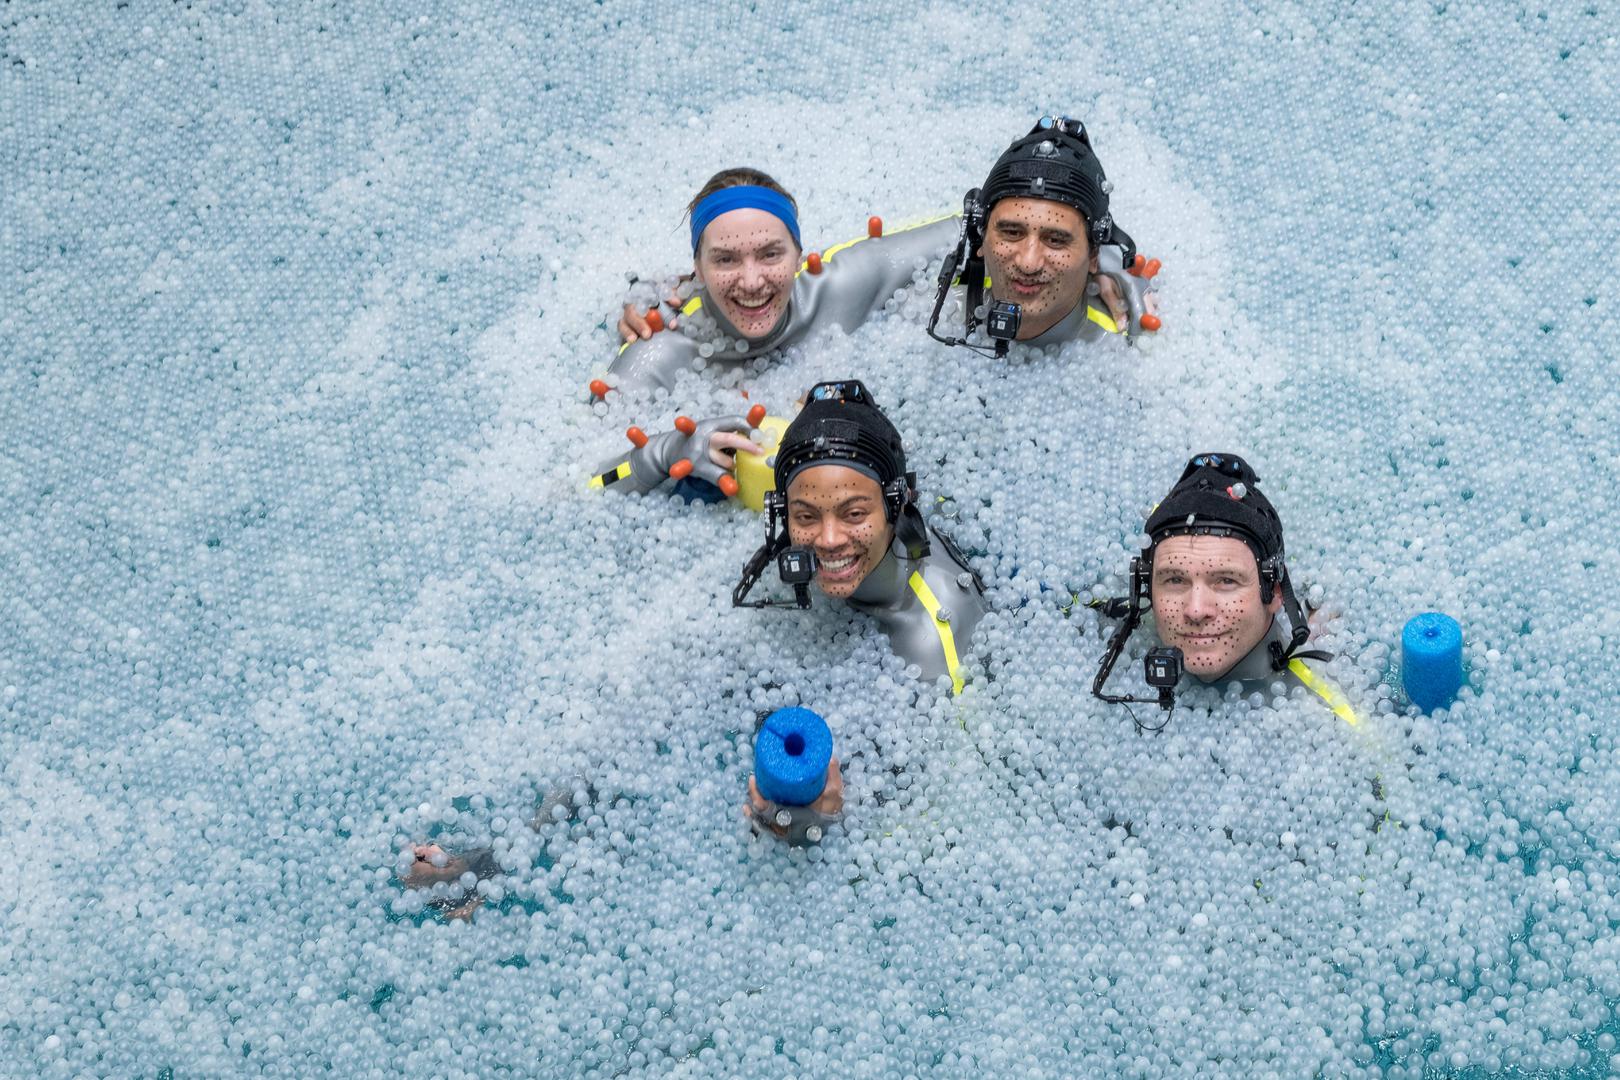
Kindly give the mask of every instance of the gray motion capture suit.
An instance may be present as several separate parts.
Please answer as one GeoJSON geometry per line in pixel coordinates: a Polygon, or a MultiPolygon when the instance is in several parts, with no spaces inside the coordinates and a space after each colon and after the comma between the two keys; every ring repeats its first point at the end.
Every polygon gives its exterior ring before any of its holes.
{"type": "Polygon", "coordinates": [[[1238,683],[1243,694],[1259,693],[1271,698],[1274,684],[1281,683],[1287,693],[1297,686],[1304,687],[1325,702],[1340,718],[1353,725],[1359,723],[1357,716],[1338,688],[1307,666],[1304,658],[1296,656],[1280,671],[1273,666],[1271,647],[1273,642],[1280,648],[1288,646],[1289,638],[1282,620],[1274,617],[1268,632],[1256,646],[1224,674],[1214,679],[1204,680],[1190,674],[1183,676],[1178,692],[1196,691],[1198,687],[1222,688],[1234,682],[1238,683]]]}
{"type": "Polygon", "coordinates": [[[931,682],[948,675],[959,690],[961,656],[987,607],[981,586],[972,572],[952,555],[950,545],[935,532],[930,554],[917,561],[897,557],[892,548],[848,599],[852,607],[874,617],[889,637],[894,653],[921,668],[923,682],[931,682]]]}
{"type": "MultiPolygon", "coordinates": [[[[862,239],[828,251],[820,275],[801,268],[793,286],[786,315],[765,338],[746,340],[742,349],[735,347],[743,337],[719,312],[702,289],[682,307],[682,326],[624,346],[608,370],[615,386],[624,391],[673,386],[677,372],[690,369],[703,344],[728,339],[706,362],[730,368],[770,351],[802,341],[812,333],[834,323],[850,333],[900,291],[912,286],[919,268],[943,256],[959,238],[960,218],[952,216],[876,238],[862,239]]],[[[1076,340],[1093,341],[1121,331],[1090,285],[1086,296],[1065,319],[1026,344],[1044,346],[1076,340]]],[[[1098,250],[1099,273],[1114,278],[1127,302],[1132,331],[1139,331],[1149,281],[1124,272],[1120,247],[1107,244],[1098,250]]]]}
{"type": "MultiPolygon", "coordinates": [[[[467,850],[448,858],[460,858],[466,866],[458,880],[439,883],[429,888],[429,895],[434,897],[425,905],[442,914],[452,914],[478,897],[476,882],[499,876],[505,872],[491,847],[481,847],[467,850]],[[468,872],[477,880],[471,885],[465,884],[468,872]]],[[[545,824],[577,816],[574,792],[575,788],[592,789],[583,776],[575,776],[571,782],[552,787],[541,801],[531,822],[531,827],[538,830],[545,824]]]]}
{"type": "Polygon", "coordinates": [[[701,288],[682,308],[682,326],[624,346],[608,370],[614,385],[625,391],[657,387],[672,388],[677,371],[689,370],[702,345],[726,338],[729,347],[707,358],[710,364],[729,368],[775,349],[801,342],[815,331],[836,323],[847,333],[855,330],[900,290],[910,287],[920,267],[941,255],[958,236],[958,219],[947,217],[926,224],[831,249],[822,256],[823,271],[816,275],[801,267],[793,286],[786,314],[765,338],[746,340],[741,351],[735,345],[743,336],[723,316],[701,288]]]}

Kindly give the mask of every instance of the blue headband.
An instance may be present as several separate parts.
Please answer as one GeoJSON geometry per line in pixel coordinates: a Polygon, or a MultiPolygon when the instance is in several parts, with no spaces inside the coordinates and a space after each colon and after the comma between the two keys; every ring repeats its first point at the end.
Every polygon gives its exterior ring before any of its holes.
{"type": "Polygon", "coordinates": [[[792,202],[780,193],[761,186],[741,185],[723,188],[708,195],[693,210],[690,218],[692,247],[695,256],[703,231],[716,217],[733,210],[748,208],[764,210],[781,220],[789,230],[796,246],[801,247],[800,232],[792,202]]]}

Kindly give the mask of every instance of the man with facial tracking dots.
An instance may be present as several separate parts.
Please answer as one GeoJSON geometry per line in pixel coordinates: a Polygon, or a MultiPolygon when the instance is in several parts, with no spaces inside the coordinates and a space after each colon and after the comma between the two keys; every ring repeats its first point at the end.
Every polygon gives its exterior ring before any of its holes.
{"type": "Polygon", "coordinates": [[[1227,453],[1202,453],[1191,458],[1174,487],[1152,511],[1144,527],[1148,542],[1131,566],[1131,597],[1105,605],[1107,613],[1125,618],[1110,644],[1093,690],[1107,701],[1101,690],[1128,637],[1150,605],[1162,654],[1176,649],[1179,669],[1202,683],[1240,683],[1260,690],[1278,683],[1302,685],[1323,699],[1347,724],[1359,722],[1343,696],[1304,662],[1331,658],[1327,654],[1302,649],[1312,632],[1288,571],[1280,516],[1258,486],[1259,478],[1243,458],[1227,453]]]}
{"type": "Polygon", "coordinates": [[[1138,255],[1132,238],[1114,222],[1109,197],[1112,190],[1082,122],[1064,117],[1043,117],[1028,134],[1012,143],[996,161],[983,185],[966,193],[959,242],[942,264],[928,333],[941,342],[1004,354],[1012,340],[1036,346],[1100,340],[1108,334],[1154,332],[1161,326],[1148,286],[1160,265],[1138,255]],[[937,331],[943,308],[956,286],[961,285],[962,338],[937,331]],[[975,335],[982,328],[989,341],[975,335]]]}

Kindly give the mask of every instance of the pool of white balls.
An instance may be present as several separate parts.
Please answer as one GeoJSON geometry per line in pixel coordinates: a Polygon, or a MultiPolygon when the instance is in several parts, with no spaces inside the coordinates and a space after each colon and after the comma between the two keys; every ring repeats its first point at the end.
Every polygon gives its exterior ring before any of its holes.
{"type": "MultiPolygon", "coordinates": [[[[1012,4],[993,30],[952,12],[682,10],[568,3],[530,12],[381,5],[0,10],[0,507],[0,833],[4,846],[0,1073],[35,1076],[1602,1076],[1620,1073],[1620,759],[1617,755],[1616,297],[1605,264],[1616,245],[1616,25],[1593,5],[1504,16],[1429,3],[1371,13],[1322,3],[1269,12],[1215,2],[1163,7],[1012,4]],[[810,249],[955,208],[1007,142],[1054,109],[1090,124],[1121,223],[1157,259],[1164,330],[1147,340],[984,358],[927,339],[932,263],[869,324],[733,370],[704,363],[652,398],[586,393],[611,358],[619,303],[684,265],[682,207],[710,171],[747,162],[795,192],[810,249]],[[588,471],[624,447],[624,428],[790,405],[815,380],[859,376],[902,430],[933,521],[969,551],[995,607],[971,645],[964,693],[919,683],[869,622],[824,599],[805,612],[732,610],[729,593],[763,526],[741,507],[587,491],[588,471]],[[1291,571],[1319,613],[1323,668],[1361,717],[1352,727],[1306,693],[1192,693],[1155,735],[1089,693],[1110,624],[1075,599],[1119,595],[1145,512],[1200,450],[1243,453],[1285,522],[1291,571]],[[752,835],[740,813],[760,713],[799,703],[828,719],[845,772],[847,816],[808,852],[752,835]],[[1423,716],[1400,690],[1400,628],[1429,609],[1463,624],[1468,683],[1453,707],[1423,716]],[[446,920],[398,879],[419,842],[494,853],[472,921],[446,920]]],[[[1115,678],[1140,690],[1141,633],[1115,678]]]]}

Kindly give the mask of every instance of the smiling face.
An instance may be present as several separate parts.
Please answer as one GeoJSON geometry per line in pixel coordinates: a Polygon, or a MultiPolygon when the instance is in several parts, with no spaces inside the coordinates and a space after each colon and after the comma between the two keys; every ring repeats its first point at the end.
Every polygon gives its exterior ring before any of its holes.
{"type": "Polygon", "coordinates": [[[881,488],[876,480],[850,467],[838,465],[819,465],[800,471],[788,486],[788,528],[791,544],[813,547],[818,565],[815,582],[828,597],[848,598],[880,562],[888,550],[895,534],[885,515],[881,488]]]}
{"type": "Polygon", "coordinates": [[[742,208],[719,215],[704,229],[694,261],[694,273],[721,314],[747,339],[765,338],[785,315],[800,254],[784,221],[762,209],[742,208]]]}
{"type": "Polygon", "coordinates": [[[1153,558],[1152,605],[1161,644],[1182,649],[1186,670],[1206,682],[1221,678],[1264,639],[1281,604],[1281,597],[1275,594],[1270,605],[1261,603],[1259,573],[1253,552],[1242,541],[1229,537],[1195,535],[1170,537],[1159,543],[1153,558]]]}
{"type": "Polygon", "coordinates": [[[980,249],[992,281],[991,293],[996,299],[1021,305],[1020,341],[1035,338],[1061,321],[1083,300],[1089,273],[1097,270],[1096,254],[1089,248],[1084,217],[1072,207],[1046,199],[1008,198],[998,201],[988,215],[984,245],[980,249]]]}

